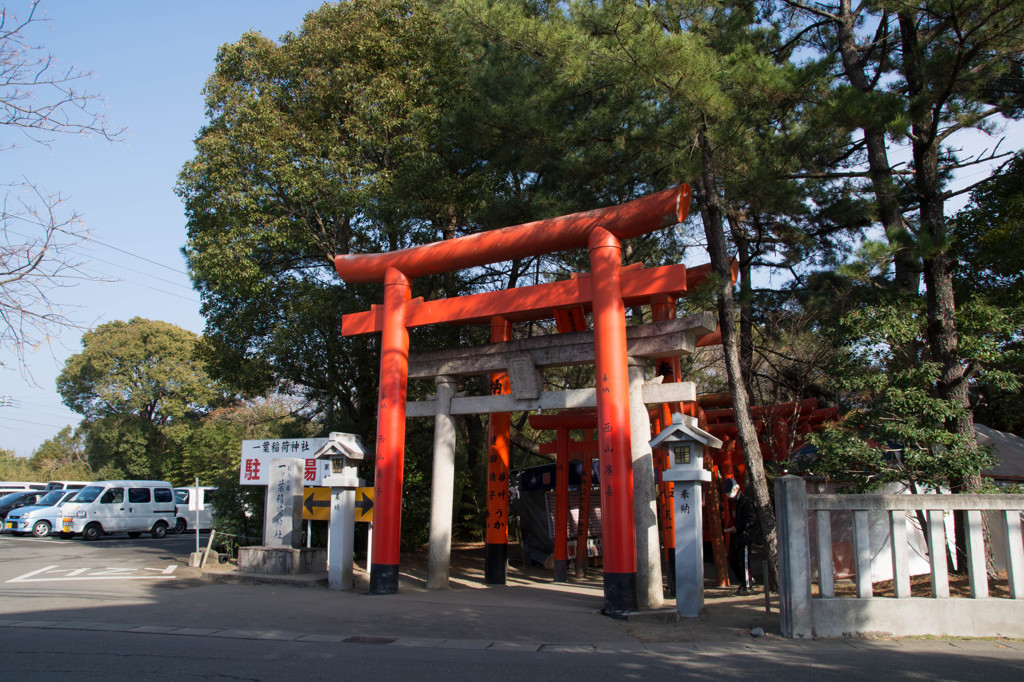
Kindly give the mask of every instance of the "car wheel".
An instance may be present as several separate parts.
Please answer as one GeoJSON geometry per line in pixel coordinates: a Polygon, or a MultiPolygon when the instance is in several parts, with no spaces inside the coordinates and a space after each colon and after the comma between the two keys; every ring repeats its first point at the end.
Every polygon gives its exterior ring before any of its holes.
{"type": "Polygon", "coordinates": [[[142,533],[140,532],[129,532],[127,533],[130,538],[136,538],[140,537],[142,533]]]}
{"type": "Polygon", "coordinates": [[[158,539],[163,538],[166,536],[168,528],[167,524],[163,522],[157,522],[153,527],[151,531],[152,537],[158,539]]]}
{"type": "Polygon", "coordinates": [[[187,521],[183,518],[179,517],[176,521],[175,526],[175,532],[179,534],[184,533],[187,528],[187,521]]]}
{"type": "Polygon", "coordinates": [[[82,530],[82,538],[88,541],[93,541],[99,539],[103,533],[102,527],[96,523],[91,523],[82,530]]]}
{"type": "Polygon", "coordinates": [[[33,525],[32,529],[32,533],[35,537],[40,538],[49,535],[51,530],[51,526],[49,522],[44,520],[40,520],[33,525]]]}

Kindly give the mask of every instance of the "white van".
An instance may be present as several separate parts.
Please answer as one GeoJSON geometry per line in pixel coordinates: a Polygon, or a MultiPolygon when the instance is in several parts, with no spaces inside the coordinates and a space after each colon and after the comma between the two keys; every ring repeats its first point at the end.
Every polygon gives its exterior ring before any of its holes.
{"type": "Polygon", "coordinates": [[[176,521],[176,507],[172,485],[164,481],[116,480],[92,483],[81,489],[73,500],[61,506],[61,535],[66,538],[78,534],[87,540],[95,540],[108,533],[125,532],[131,537],[137,537],[144,532],[150,532],[154,538],[163,538],[176,521]]]}
{"type": "Polygon", "coordinates": [[[32,482],[10,481],[2,481],[0,484],[0,489],[7,491],[30,490],[41,490],[48,489],[45,484],[32,482]]]}
{"type": "Polygon", "coordinates": [[[211,494],[217,487],[205,486],[191,486],[174,488],[175,499],[177,506],[177,517],[175,527],[176,533],[182,533],[189,529],[195,529],[198,520],[198,528],[202,531],[210,530],[212,517],[211,494]],[[197,502],[199,507],[197,516],[197,502]]]}
{"type": "Polygon", "coordinates": [[[61,480],[59,481],[49,481],[45,486],[45,490],[49,491],[52,490],[75,489],[81,489],[91,484],[90,482],[84,481],[71,481],[61,480]]]}

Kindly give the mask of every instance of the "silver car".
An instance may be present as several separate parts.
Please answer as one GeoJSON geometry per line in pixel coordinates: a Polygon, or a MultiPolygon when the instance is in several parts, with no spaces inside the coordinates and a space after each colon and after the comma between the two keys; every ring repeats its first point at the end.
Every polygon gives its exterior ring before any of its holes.
{"type": "Polygon", "coordinates": [[[3,525],[3,532],[8,532],[19,536],[31,533],[36,537],[45,537],[52,532],[56,534],[60,528],[60,505],[74,497],[80,491],[76,490],[61,489],[48,492],[33,505],[13,509],[7,516],[3,525]]]}

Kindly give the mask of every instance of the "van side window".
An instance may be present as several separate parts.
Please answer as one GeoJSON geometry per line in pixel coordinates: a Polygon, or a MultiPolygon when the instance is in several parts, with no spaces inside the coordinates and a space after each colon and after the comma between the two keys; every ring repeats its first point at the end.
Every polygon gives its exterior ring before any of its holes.
{"type": "Polygon", "coordinates": [[[173,501],[173,494],[170,488],[156,488],[154,491],[154,501],[158,503],[168,503],[173,501]]]}
{"type": "Polygon", "coordinates": [[[129,488],[129,503],[146,503],[150,502],[151,497],[149,488],[129,488]]]}
{"type": "Polygon", "coordinates": [[[104,493],[100,500],[100,504],[118,504],[123,502],[124,496],[123,488],[111,488],[104,493]]]}

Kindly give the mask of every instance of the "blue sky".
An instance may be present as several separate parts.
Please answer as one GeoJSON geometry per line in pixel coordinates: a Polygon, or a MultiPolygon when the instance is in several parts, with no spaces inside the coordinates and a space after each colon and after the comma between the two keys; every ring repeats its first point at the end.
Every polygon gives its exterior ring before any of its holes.
{"type": "MultiPolygon", "coordinates": [[[[87,270],[111,282],[81,284],[54,294],[69,314],[86,327],[137,316],[167,321],[199,333],[203,328],[198,295],[191,289],[180,250],[185,240],[185,216],[173,189],[178,171],[193,154],[192,142],[205,119],[201,90],[213,67],[217,49],[252,28],[273,39],[299,27],[305,14],[323,4],[319,1],[217,0],[166,3],[113,1],[45,0],[39,8],[50,24],[36,24],[29,34],[34,44],[42,45],[66,67],[73,65],[95,76],[84,85],[103,96],[110,125],[129,129],[124,142],[111,144],[99,137],[66,136],[57,139],[48,150],[13,131],[0,129],[0,147],[18,144],[18,149],[0,152],[0,182],[7,183],[25,178],[65,197],[68,209],[81,214],[85,228],[97,242],[77,247],[75,255],[88,262],[87,270]]],[[[65,425],[78,423],[79,416],[63,407],[54,382],[68,356],[80,351],[81,330],[70,329],[27,357],[32,379],[23,378],[11,353],[0,353],[0,397],[11,396],[7,401],[0,400],[0,446],[25,457],[65,425]]],[[[8,13],[27,15],[29,0],[5,2],[8,13]]]]}

